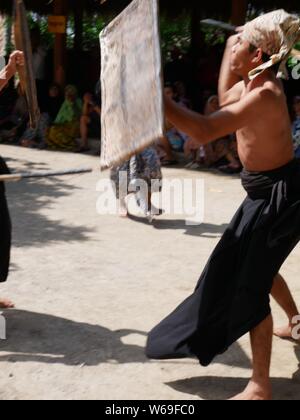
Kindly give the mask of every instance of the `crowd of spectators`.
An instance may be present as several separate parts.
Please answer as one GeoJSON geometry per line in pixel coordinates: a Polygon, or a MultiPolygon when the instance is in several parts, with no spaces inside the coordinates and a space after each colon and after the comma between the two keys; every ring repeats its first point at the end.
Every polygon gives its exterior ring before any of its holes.
{"type": "MultiPolygon", "coordinates": [[[[13,81],[0,93],[0,142],[15,144],[26,147],[86,153],[90,151],[89,138],[99,138],[99,150],[101,146],[101,86],[98,80],[94,92],[87,92],[80,95],[75,85],[67,85],[63,92],[59,85],[53,83],[49,85],[45,79],[45,50],[41,44],[39,32],[34,30],[31,35],[33,54],[33,64],[39,103],[41,111],[41,117],[37,128],[33,129],[29,127],[29,120],[28,109],[25,95],[20,85],[15,86],[13,81]]],[[[177,165],[179,160],[185,162],[185,166],[191,169],[216,168],[225,173],[237,173],[242,169],[239,159],[236,138],[234,133],[226,138],[219,139],[209,145],[201,146],[193,139],[178,130],[166,120],[166,132],[165,137],[157,142],[156,147],[162,166],[177,165]]],[[[175,48],[172,52],[172,61],[165,66],[165,95],[169,96],[183,107],[187,107],[207,115],[216,112],[220,109],[217,93],[218,72],[221,64],[216,58],[214,51],[205,58],[206,62],[202,64],[200,72],[189,79],[188,72],[190,65],[179,49],[175,48]]],[[[300,159],[300,96],[295,95],[292,105],[291,120],[291,126],[296,156],[300,159]]]]}

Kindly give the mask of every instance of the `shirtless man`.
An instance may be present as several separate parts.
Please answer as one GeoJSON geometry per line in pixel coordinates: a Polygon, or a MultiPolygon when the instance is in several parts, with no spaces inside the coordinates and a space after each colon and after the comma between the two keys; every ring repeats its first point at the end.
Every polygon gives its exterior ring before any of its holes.
{"type": "MultiPolygon", "coordinates": [[[[0,227],[0,248],[1,252],[0,259],[0,282],[5,282],[7,278],[9,261],[11,228],[9,215],[5,195],[5,191],[4,186],[1,182],[0,189],[0,210],[1,214],[0,227]]],[[[23,53],[19,51],[14,51],[11,55],[8,63],[6,67],[0,71],[0,91],[4,88],[17,71],[17,66],[21,66],[24,65],[24,58],[23,53]]],[[[8,299],[0,298],[0,308],[13,308],[14,306],[12,302],[8,299]]],[[[7,169],[3,161],[0,164],[0,169],[5,173],[7,169]]]]}
{"type": "MultiPolygon", "coordinates": [[[[241,64],[243,67],[243,53],[249,46],[248,52],[255,53],[255,48],[241,39],[241,33],[230,38],[229,38],[225,52],[219,82],[219,92],[221,100],[221,106],[225,107],[230,104],[237,102],[248,92],[254,89],[256,85],[250,85],[249,79],[245,78],[243,74],[243,69],[240,70],[241,64]],[[244,48],[239,48],[241,43],[244,48]],[[244,78],[240,82],[240,76],[244,78]]],[[[257,109],[257,113],[265,116],[268,113],[271,117],[269,124],[265,119],[264,122],[268,128],[269,136],[264,138],[265,142],[261,143],[263,150],[262,158],[263,162],[260,167],[268,167],[267,162],[267,157],[272,159],[274,168],[279,167],[276,162],[281,155],[281,147],[284,151],[282,157],[283,161],[289,161],[293,154],[290,144],[290,124],[287,112],[286,100],[280,79],[274,79],[275,74],[274,70],[269,70],[271,73],[271,91],[278,92],[281,99],[282,105],[278,108],[285,111],[281,118],[282,123],[282,127],[278,126],[278,122],[275,123],[276,119],[276,114],[272,114],[272,110],[261,102],[261,109],[257,109]],[[286,135],[281,137],[281,129],[286,135]],[[278,145],[278,149],[274,149],[274,145],[278,145]],[[280,140],[276,140],[279,134],[280,140]],[[268,153],[272,151],[272,155],[268,153]]],[[[296,304],[286,283],[282,276],[279,273],[275,278],[272,292],[272,296],[285,312],[288,318],[288,325],[274,329],[274,334],[282,339],[292,338],[293,320],[299,313],[296,304]]],[[[247,155],[247,144],[254,156],[252,159],[258,159],[256,152],[258,153],[257,145],[252,143],[251,136],[247,131],[241,130],[239,134],[239,152],[245,167],[253,170],[257,165],[258,161],[251,163],[249,155],[247,155]]],[[[256,137],[259,144],[259,132],[256,137]]],[[[243,28],[237,29],[242,33],[243,28]]],[[[264,60],[269,59],[265,55],[264,60]]]]}
{"type": "MultiPolygon", "coordinates": [[[[274,282],[273,295],[290,316],[298,313],[284,280],[276,272],[298,241],[299,233],[291,234],[286,242],[276,235],[276,222],[282,222],[282,212],[274,218],[274,196],[282,209],[287,201],[279,189],[281,182],[290,189],[289,179],[300,175],[300,166],[295,162],[288,109],[282,84],[277,77],[278,68],[284,64],[293,46],[300,37],[300,19],[281,10],[263,16],[247,25],[228,40],[222,66],[219,87],[219,94],[222,110],[206,117],[179,106],[169,98],[165,98],[167,119],[179,129],[203,145],[234,132],[237,136],[239,155],[245,169],[242,175],[243,184],[248,193],[248,197],[232,222],[212,256],[199,282],[195,292],[149,334],[147,356],[154,359],[185,357],[192,353],[198,357],[202,365],[207,366],[213,358],[250,330],[253,359],[253,375],[246,389],[234,399],[243,400],[268,400],[273,397],[270,379],[270,369],[273,329],[273,322],[267,297],[274,282]],[[283,49],[281,31],[285,31],[293,35],[283,49]],[[263,189],[262,182],[266,183],[267,193],[263,189]],[[277,40],[276,46],[270,43],[277,40]]],[[[294,190],[292,200],[296,200],[298,213],[294,216],[299,216],[300,190],[294,190]]]]}

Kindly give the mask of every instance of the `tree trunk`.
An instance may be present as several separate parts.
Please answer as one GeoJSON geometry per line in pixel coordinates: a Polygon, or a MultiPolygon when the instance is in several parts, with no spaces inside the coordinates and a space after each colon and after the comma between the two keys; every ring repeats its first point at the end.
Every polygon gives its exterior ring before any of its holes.
{"type": "Polygon", "coordinates": [[[248,1],[246,0],[232,0],[232,2],[231,23],[237,26],[239,26],[244,25],[246,20],[248,7],[248,1]]]}
{"type": "MultiPolygon", "coordinates": [[[[67,51],[66,44],[66,34],[55,34],[54,57],[54,78],[56,83],[63,87],[65,86],[66,72],[66,55],[67,51]]],[[[67,16],[67,0],[54,0],[54,15],[63,16],[67,16]]]]}
{"type": "Polygon", "coordinates": [[[83,34],[83,23],[84,5],[82,1],[80,0],[73,0],[74,2],[74,10],[75,30],[75,35],[74,48],[75,52],[81,52],[82,48],[83,34]]]}

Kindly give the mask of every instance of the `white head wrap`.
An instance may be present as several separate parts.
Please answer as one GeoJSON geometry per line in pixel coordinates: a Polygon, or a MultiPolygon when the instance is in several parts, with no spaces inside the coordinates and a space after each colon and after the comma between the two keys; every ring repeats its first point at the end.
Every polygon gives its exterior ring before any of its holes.
{"type": "Polygon", "coordinates": [[[287,78],[288,74],[286,66],[288,59],[293,56],[300,58],[300,51],[295,50],[293,49],[295,45],[300,39],[300,19],[295,15],[291,15],[282,9],[261,16],[246,24],[243,30],[242,37],[251,44],[258,48],[262,48],[263,52],[270,56],[270,60],[262,65],[251,71],[249,74],[250,79],[253,79],[260,74],[266,69],[271,67],[281,62],[278,76],[287,78]]]}

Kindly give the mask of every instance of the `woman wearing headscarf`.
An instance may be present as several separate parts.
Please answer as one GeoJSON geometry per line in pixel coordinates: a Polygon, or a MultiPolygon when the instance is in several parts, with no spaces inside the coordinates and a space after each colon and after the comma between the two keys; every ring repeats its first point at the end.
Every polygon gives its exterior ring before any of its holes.
{"type": "Polygon", "coordinates": [[[78,93],[76,87],[71,85],[68,85],[65,90],[65,100],[54,122],[54,125],[50,129],[47,138],[47,147],[52,150],[75,151],[77,147],[76,140],[80,135],[80,118],[82,111],[82,101],[78,97],[78,93]]]}

